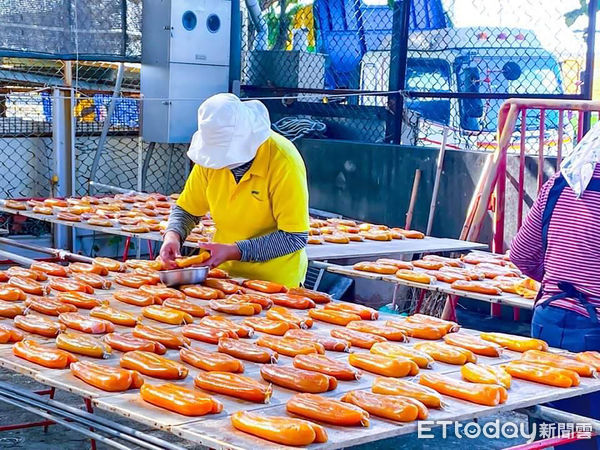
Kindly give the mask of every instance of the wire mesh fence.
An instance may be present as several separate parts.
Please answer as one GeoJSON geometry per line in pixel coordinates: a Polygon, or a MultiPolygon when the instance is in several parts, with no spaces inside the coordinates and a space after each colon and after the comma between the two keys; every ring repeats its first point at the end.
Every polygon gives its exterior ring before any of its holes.
{"type": "MultiPolygon", "coordinates": [[[[259,2],[263,10],[247,9],[242,1],[242,62],[241,83],[243,96],[264,98],[274,122],[286,118],[318,121],[327,128],[318,137],[371,142],[399,142],[424,146],[439,145],[445,132],[449,133],[449,148],[493,151],[499,106],[507,96],[590,97],[592,61],[585,59],[591,31],[585,7],[575,10],[566,2],[527,1],[479,2],[472,0],[284,0],[259,2]]],[[[37,36],[16,36],[24,21],[16,19],[25,3],[0,1],[0,23],[15,22],[0,41],[0,123],[0,193],[12,197],[30,197],[51,195],[54,171],[52,91],[44,88],[70,85],[78,92],[74,103],[76,194],[87,193],[90,176],[98,182],[133,189],[138,187],[139,162],[149,169],[142,174],[144,189],[171,192],[181,188],[189,168],[184,145],[152,144],[141,141],[140,64],[127,62],[121,89],[95,175],[91,172],[117,77],[118,63],[84,60],[105,49],[105,59],[140,61],[141,0],[103,1],[88,5],[75,0],[26,3],[36,24],[41,27],[37,36]],[[58,49],[76,53],[73,62],[47,58],[40,44],[48,45],[62,33],[69,38],[58,49]],[[58,13],[66,20],[59,30],[51,30],[58,13]],[[110,18],[99,15],[98,11],[111,11],[110,18]]],[[[540,111],[529,111],[526,116],[527,152],[537,153],[541,141],[547,145],[546,154],[550,154],[561,126],[567,151],[574,141],[581,117],[548,110],[540,136],[540,111]]],[[[521,123],[517,124],[513,151],[517,151],[521,123]]]]}
{"type": "MultiPolygon", "coordinates": [[[[262,21],[250,12],[245,17],[242,44],[242,85],[246,96],[268,95],[296,97],[280,104],[272,102],[269,109],[278,117],[284,115],[318,119],[328,123],[327,137],[376,142],[397,142],[430,145],[438,140],[440,126],[451,128],[460,149],[489,150],[490,133],[495,131],[498,109],[503,100],[510,96],[569,97],[591,98],[592,62],[585,59],[589,41],[596,31],[589,28],[586,3],[576,10],[569,2],[545,2],[541,0],[494,2],[478,2],[474,0],[416,0],[404,1],[349,0],[315,0],[311,2],[291,1],[272,2],[262,21]],[[418,124],[418,129],[401,130],[405,122],[418,124]],[[364,95],[339,95],[358,91],[364,95]]],[[[539,118],[527,116],[527,130],[539,129],[539,118]]],[[[547,116],[547,130],[556,130],[557,121],[547,116]]],[[[537,147],[534,142],[529,150],[534,152],[537,147]]]]}
{"type": "Polygon", "coordinates": [[[0,50],[3,54],[30,55],[34,54],[43,57],[58,57],[66,59],[109,60],[139,60],[141,52],[141,16],[142,0],[96,0],[92,2],[76,0],[3,0],[0,3],[0,25],[3,31],[0,37],[0,50]]]}
{"type": "MultiPolygon", "coordinates": [[[[106,120],[110,97],[104,94],[86,95],[82,93],[76,97],[74,109],[75,132],[74,153],[75,180],[74,193],[81,196],[89,192],[88,182],[91,178],[100,183],[133,190],[138,189],[138,174],[140,162],[147,161],[148,170],[144,172],[144,184],[146,190],[171,193],[181,189],[189,171],[185,145],[156,144],[150,150],[150,144],[142,141],[139,135],[140,109],[140,100],[136,98],[119,98],[112,116],[109,131],[101,151],[97,172],[92,175],[91,170],[100,144],[103,125],[106,120]]],[[[20,198],[45,197],[54,194],[52,184],[56,169],[53,129],[55,98],[50,91],[37,92],[20,92],[0,95],[0,191],[3,197],[20,198]]]]}

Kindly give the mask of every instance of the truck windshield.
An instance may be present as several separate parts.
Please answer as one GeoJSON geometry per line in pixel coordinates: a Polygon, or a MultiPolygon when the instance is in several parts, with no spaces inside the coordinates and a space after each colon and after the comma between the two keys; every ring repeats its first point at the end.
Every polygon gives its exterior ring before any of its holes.
{"type": "MultiPolygon", "coordinates": [[[[473,60],[481,75],[482,81],[478,92],[485,93],[532,94],[544,94],[555,95],[563,93],[559,64],[550,55],[546,57],[532,58],[525,60],[514,58],[478,58],[473,60]],[[509,61],[515,62],[521,66],[521,75],[515,80],[509,80],[502,74],[502,67],[509,61]]],[[[485,99],[484,103],[483,116],[479,118],[479,130],[484,131],[489,131],[493,132],[497,130],[497,122],[499,109],[504,100],[500,99],[485,99]]],[[[539,113],[533,110],[527,112],[527,130],[539,129],[539,113]]],[[[556,129],[558,116],[556,111],[548,111],[546,115],[546,129],[556,129]]],[[[515,128],[520,128],[520,119],[515,128]]]]}
{"type": "Polygon", "coordinates": [[[406,86],[407,90],[418,91],[425,91],[429,92],[433,91],[450,92],[450,65],[445,61],[440,59],[418,58],[409,58],[407,62],[406,79],[406,86]]]}
{"type": "Polygon", "coordinates": [[[516,80],[508,81],[508,92],[518,94],[560,94],[561,92],[559,81],[557,78],[555,71],[550,68],[522,68],[522,75],[516,80]]]}
{"type": "MultiPolygon", "coordinates": [[[[451,88],[450,79],[450,66],[447,61],[441,59],[429,58],[408,58],[407,62],[406,77],[406,89],[410,91],[433,92],[450,92],[451,88]]],[[[406,100],[406,107],[417,112],[424,119],[434,122],[448,125],[450,122],[450,99],[419,98],[415,97],[406,100]]]]}

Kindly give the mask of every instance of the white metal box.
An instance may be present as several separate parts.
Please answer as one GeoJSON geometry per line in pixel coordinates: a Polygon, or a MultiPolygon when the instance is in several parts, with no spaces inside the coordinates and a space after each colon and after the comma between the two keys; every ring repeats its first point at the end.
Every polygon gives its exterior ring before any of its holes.
{"type": "Polygon", "coordinates": [[[142,133],[145,141],[167,143],[188,143],[197,126],[197,109],[203,100],[216,93],[228,91],[229,75],[231,19],[231,0],[149,0],[144,2],[142,25],[142,55],[141,88],[143,99],[142,133]]]}

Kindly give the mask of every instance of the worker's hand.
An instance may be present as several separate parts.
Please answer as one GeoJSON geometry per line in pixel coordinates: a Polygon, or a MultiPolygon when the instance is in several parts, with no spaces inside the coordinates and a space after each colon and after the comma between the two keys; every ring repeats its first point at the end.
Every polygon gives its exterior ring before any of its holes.
{"type": "Polygon", "coordinates": [[[234,260],[239,261],[241,257],[241,253],[237,245],[233,244],[204,243],[203,243],[202,242],[201,248],[210,252],[211,256],[204,264],[213,268],[218,266],[225,262],[234,260]]]}
{"type": "Polygon", "coordinates": [[[165,268],[169,270],[177,268],[175,261],[175,259],[180,257],[180,250],[181,242],[179,234],[173,231],[170,231],[165,234],[162,245],[160,251],[160,257],[165,268]]]}

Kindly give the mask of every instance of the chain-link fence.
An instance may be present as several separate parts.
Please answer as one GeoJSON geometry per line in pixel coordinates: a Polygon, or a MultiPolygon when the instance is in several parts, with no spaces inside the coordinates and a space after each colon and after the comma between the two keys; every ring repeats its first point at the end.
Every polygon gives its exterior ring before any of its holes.
{"type": "Polygon", "coordinates": [[[0,0],[0,26],[2,30],[0,37],[0,50],[4,55],[49,57],[67,59],[138,61],[141,54],[141,20],[142,0],[0,0]]]}
{"type": "MultiPolygon", "coordinates": [[[[443,128],[448,129],[450,145],[460,149],[492,150],[499,106],[504,99],[513,96],[572,98],[591,98],[593,64],[588,49],[595,34],[588,21],[587,1],[578,8],[569,2],[546,2],[542,0],[491,2],[468,0],[321,0],[307,1],[272,1],[262,19],[250,11],[245,14],[242,48],[242,85],[245,96],[288,96],[285,101],[271,102],[270,109],[275,118],[283,116],[310,117],[327,123],[329,138],[425,145],[438,145],[443,128]]],[[[535,152],[538,145],[533,136],[540,123],[539,117],[527,116],[528,151],[535,152]]],[[[557,115],[550,114],[545,119],[550,147],[558,126],[557,115]]],[[[565,118],[562,122],[567,140],[573,137],[573,118],[565,118]]]]}
{"type": "MultiPolygon", "coordinates": [[[[586,7],[571,12],[569,2],[544,2],[540,0],[492,2],[469,0],[283,0],[259,2],[261,10],[247,9],[242,1],[242,95],[264,98],[274,122],[285,117],[313,119],[326,125],[325,138],[438,146],[446,132],[450,148],[492,151],[494,147],[499,105],[508,96],[590,97],[593,62],[587,53],[594,31],[589,27],[586,7]]],[[[88,192],[88,179],[129,189],[137,189],[140,163],[144,189],[171,192],[180,189],[189,169],[184,145],[152,144],[141,141],[140,64],[125,63],[121,90],[105,141],[101,138],[119,67],[117,63],[84,60],[99,51],[103,36],[113,36],[105,43],[105,59],[140,60],[141,0],[101,1],[92,6],[76,0],[52,1],[26,3],[41,31],[35,36],[17,36],[25,3],[0,1],[0,22],[16,22],[1,41],[0,78],[0,168],[3,172],[1,195],[20,198],[51,195],[54,167],[52,91],[46,87],[70,86],[78,93],[74,102],[76,194],[88,192]],[[76,55],[75,61],[31,58],[45,54],[42,48],[62,33],[69,37],[61,48],[76,55]],[[50,29],[58,13],[67,21],[59,31],[50,29]],[[102,8],[112,12],[110,17],[100,17],[102,8]],[[93,165],[101,143],[100,159],[93,165]],[[96,33],[103,26],[108,34],[96,33]]],[[[540,114],[532,111],[526,116],[527,149],[535,153],[542,140],[551,150],[561,129],[568,150],[580,125],[578,117],[548,111],[544,118],[544,136],[539,136],[540,114]]]]}
{"type": "MultiPolygon", "coordinates": [[[[108,116],[108,108],[111,97],[106,94],[91,94],[79,92],[74,103],[74,164],[73,195],[108,192],[108,190],[90,186],[88,182],[92,180],[101,184],[129,190],[142,189],[146,191],[168,193],[179,192],[183,187],[190,168],[185,145],[154,144],[143,142],[139,134],[141,104],[139,98],[117,98],[107,136],[102,139],[102,128],[108,116]]],[[[56,102],[70,99],[70,90],[61,90],[59,94],[48,90],[24,92],[21,88],[14,92],[0,95],[0,196],[6,198],[39,198],[57,195],[57,169],[56,162],[57,149],[56,126],[66,126],[56,114],[56,102]]],[[[0,227],[9,226],[15,233],[38,234],[47,231],[48,227],[37,221],[19,221],[15,225],[11,215],[0,215],[0,227]]]]}

